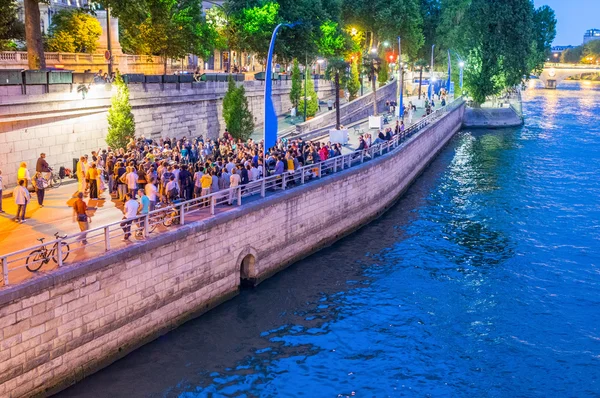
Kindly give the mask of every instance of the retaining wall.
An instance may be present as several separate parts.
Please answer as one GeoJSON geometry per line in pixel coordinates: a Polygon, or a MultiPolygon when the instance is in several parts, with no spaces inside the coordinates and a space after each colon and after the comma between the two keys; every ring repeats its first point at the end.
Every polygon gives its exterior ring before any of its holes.
{"type": "Polygon", "coordinates": [[[239,207],[210,219],[190,224],[96,259],[63,268],[23,283],[0,290],[0,396],[19,397],[54,392],[108,364],[148,341],[235,295],[243,278],[259,282],[292,263],[333,242],[363,225],[389,208],[423,170],[461,126],[464,109],[462,105],[415,136],[399,150],[367,162],[362,165],[239,207]]]}
{"type": "MultiPolygon", "coordinates": [[[[107,114],[112,93],[110,85],[93,85],[85,100],[76,90],[76,85],[49,86],[58,92],[43,94],[41,90],[44,86],[28,86],[28,95],[22,95],[20,86],[8,86],[0,87],[4,94],[0,93],[0,168],[3,172],[5,186],[16,186],[16,173],[21,161],[26,161],[33,176],[37,159],[42,151],[46,153],[48,162],[57,170],[60,166],[73,167],[73,159],[99,148],[106,148],[105,137],[108,129],[107,114]]],[[[131,102],[136,124],[136,135],[154,138],[167,137],[197,136],[202,135],[206,138],[216,138],[226,128],[222,116],[222,99],[227,89],[227,82],[201,82],[182,84],[130,84],[131,102]]],[[[244,85],[250,108],[255,116],[256,125],[260,123],[264,104],[264,81],[245,81],[244,85]]],[[[288,96],[292,81],[275,81],[273,85],[273,100],[276,112],[280,114],[287,113],[292,106],[288,96]]],[[[321,98],[334,95],[334,87],[330,81],[318,80],[314,86],[321,98]]]]}

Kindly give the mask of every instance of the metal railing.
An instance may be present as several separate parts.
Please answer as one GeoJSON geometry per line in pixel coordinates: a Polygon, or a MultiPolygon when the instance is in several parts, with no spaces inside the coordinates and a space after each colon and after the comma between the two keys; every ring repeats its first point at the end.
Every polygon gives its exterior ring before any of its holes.
{"type": "Polygon", "coordinates": [[[212,216],[234,205],[241,206],[244,198],[256,195],[264,197],[273,192],[277,192],[337,173],[371,160],[388,153],[398,151],[404,142],[430,124],[438,120],[445,114],[460,106],[463,101],[460,97],[444,107],[423,118],[408,128],[401,134],[395,135],[391,140],[375,144],[364,150],[357,150],[349,154],[342,155],[277,175],[272,175],[265,178],[189,200],[156,209],[146,214],[142,214],[130,219],[126,219],[43,243],[0,256],[2,267],[2,280],[4,286],[9,285],[9,274],[22,269],[36,270],[49,263],[55,263],[60,267],[65,266],[74,257],[73,253],[99,247],[100,252],[108,252],[118,246],[119,239],[129,234],[136,239],[144,240],[169,229],[176,225],[182,225],[212,216]]]}

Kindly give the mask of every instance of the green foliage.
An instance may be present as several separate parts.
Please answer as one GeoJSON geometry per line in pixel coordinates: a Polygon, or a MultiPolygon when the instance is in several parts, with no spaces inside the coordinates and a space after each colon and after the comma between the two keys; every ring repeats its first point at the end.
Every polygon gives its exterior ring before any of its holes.
{"type": "Polygon", "coordinates": [[[228,89],[223,100],[223,107],[222,114],[226,124],[227,129],[235,139],[247,140],[252,135],[254,128],[253,116],[249,108],[247,99],[245,95],[245,90],[243,85],[237,87],[231,76],[228,81],[228,89]]]}
{"type": "MultiPolygon", "coordinates": [[[[318,110],[319,105],[317,93],[315,92],[313,79],[309,76],[304,82],[302,90],[303,94],[305,89],[304,85],[306,85],[307,101],[306,100],[307,110],[307,117],[311,117],[315,116],[318,110]]],[[[302,96],[299,102],[299,112],[304,112],[304,97],[302,96]]]]}
{"type": "Polygon", "coordinates": [[[196,0],[139,0],[134,2],[122,3],[117,4],[113,14],[119,18],[121,39],[121,43],[125,52],[150,55],[160,55],[166,58],[179,59],[191,54],[206,58],[211,55],[217,41],[217,32],[214,25],[207,23],[202,11],[200,2],[196,0]]]}
{"type": "Polygon", "coordinates": [[[52,19],[52,23],[49,28],[48,50],[54,52],[69,52],[92,53],[96,50],[98,40],[102,33],[102,29],[99,21],[91,15],[80,9],[62,9],[55,14],[52,19]]]}
{"type": "Polygon", "coordinates": [[[375,46],[380,42],[385,40],[396,41],[398,36],[402,36],[403,52],[410,57],[415,57],[418,50],[422,47],[424,40],[422,29],[423,20],[421,13],[419,0],[344,0],[342,15],[345,23],[357,27],[361,31],[374,33],[374,39],[372,43],[366,43],[367,47],[375,46]]]}
{"type": "Polygon", "coordinates": [[[23,23],[18,20],[17,15],[19,8],[14,0],[0,0],[0,20],[0,51],[7,51],[16,49],[16,45],[13,40],[23,40],[25,37],[25,29],[23,23]]]}
{"type": "Polygon", "coordinates": [[[555,38],[556,34],[556,27],[557,23],[554,11],[549,6],[543,6],[533,11],[533,31],[534,39],[532,43],[531,53],[529,59],[529,69],[534,72],[541,72],[542,69],[547,58],[550,57],[551,51],[551,45],[555,38]]]}
{"type": "Polygon", "coordinates": [[[388,81],[389,79],[389,72],[388,63],[383,57],[380,62],[378,73],[377,75],[377,79],[380,87],[385,85],[388,81]]]}
{"type": "Polygon", "coordinates": [[[565,50],[561,55],[561,62],[566,63],[579,63],[581,60],[583,56],[583,46],[578,46],[565,50]]]}
{"type": "Polygon", "coordinates": [[[347,87],[349,94],[349,100],[351,101],[356,98],[360,88],[360,80],[358,64],[357,62],[351,62],[350,75],[349,79],[347,83],[347,87]]]}
{"type": "Polygon", "coordinates": [[[302,81],[301,71],[300,70],[298,60],[294,58],[291,76],[292,80],[291,87],[289,95],[292,105],[298,110],[298,105],[301,97],[302,81]]]}
{"type": "Polygon", "coordinates": [[[340,56],[346,50],[350,48],[350,44],[338,24],[335,22],[328,20],[320,25],[320,32],[321,34],[318,43],[318,47],[320,55],[328,58],[340,56]]]}
{"type": "Polygon", "coordinates": [[[117,89],[117,93],[111,98],[111,106],[108,111],[108,133],[106,139],[106,143],[112,148],[116,149],[121,148],[125,148],[130,138],[135,137],[135,122],[134,117],[131,111],[131,106],[129,100],[129,89],[118,72],[114,83],[117,89]]]}

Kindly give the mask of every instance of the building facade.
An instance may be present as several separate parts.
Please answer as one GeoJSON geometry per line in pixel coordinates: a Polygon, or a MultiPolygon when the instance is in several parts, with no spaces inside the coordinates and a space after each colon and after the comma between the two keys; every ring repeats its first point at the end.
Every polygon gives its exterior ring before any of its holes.
{"type": "Polygon", "coordinates": [[[600,40],[600,29],[590,29],[585,32],[583,40],[583,44],[585,44],[593,40],[600,40]]]}

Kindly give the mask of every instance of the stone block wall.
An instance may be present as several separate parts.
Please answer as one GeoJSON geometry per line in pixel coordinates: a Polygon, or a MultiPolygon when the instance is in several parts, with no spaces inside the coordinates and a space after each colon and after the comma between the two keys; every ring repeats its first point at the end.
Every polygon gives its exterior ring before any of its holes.
{"type": "Polygon", "coordinates": [[[460,107],[412,139],[401,149],[356,167],[242,206],[213,218],[189,224],[175,230],[86,262],[68,266],[20,284],[0,290],[0,397],[20,397],[55,392],[117,359],[139,346],[236,294],[242,277],[259,282],[290,264],[353,231],[379,215],[393,204],[461,126],[464,107],[460,107]]]}
{"type": "MultiPolygon", "coordinates": [[[[94,85],[85,100],[71,85],[51,86],[51,93],[45,93],[46,86],[28,86],[26,94],[22,94],[20,86],[5,86],[0,88],[0,165],[7,188],[16,185],[16,173],[20,163],[25,160],[32,175],[35,170],[35,163],[41,152],[46,152],[49,164],[57,170],[61,166],[72,168],[74,158],[106,146],[104,139],[108,131],[107,114],[112,93],[110,85],[94,85]]],[[[136,122],[136,134],[157,139],[161,137],[194,137],[202,135],[206,138],[216,138],[226,128],[222,116],[222,100],[227,89],[227,82],[200,82],[183,84],[130,84],[130,90],[132,107],[136,122]]],[[[244,81],[246,94],[257,124],[262,124],[264,93],[264,81],[244,81]]],[[[291,81],[276,81],[273,86],[273,100],[277,114],[287,113],[291,107],[289,96],[291,81]]],[[[327,80],[318,83],[320,97],[328,97],[334,93],[333,85],[327,80]]]]}

